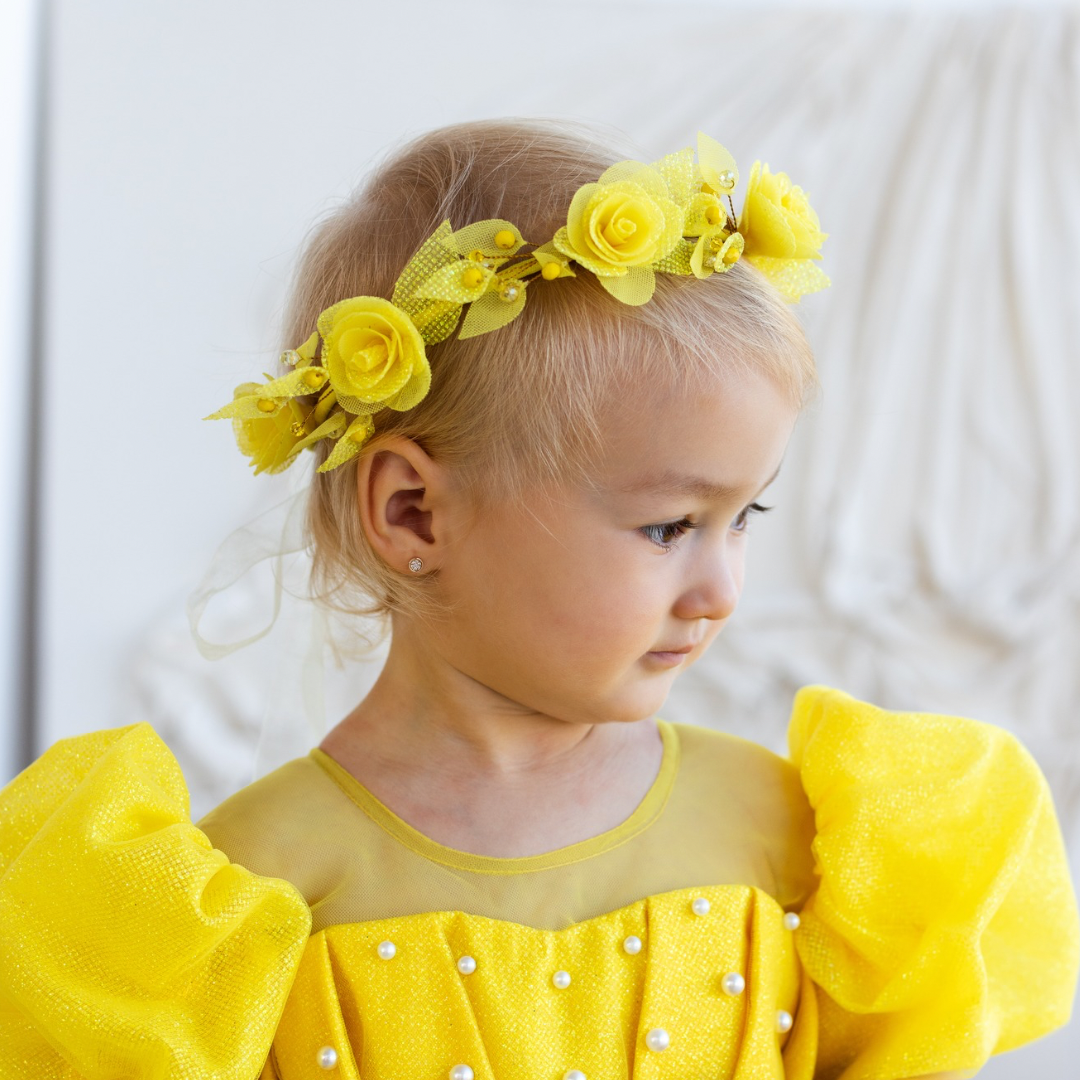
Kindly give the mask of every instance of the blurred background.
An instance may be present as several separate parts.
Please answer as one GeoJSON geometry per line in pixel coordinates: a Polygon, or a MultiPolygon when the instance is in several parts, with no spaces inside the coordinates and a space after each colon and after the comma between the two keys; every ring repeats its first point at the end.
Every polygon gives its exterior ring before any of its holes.
{"type": "MultiPolygon", "coordinates": [[[[804,187],[830,236],[822,254],[834,287],[803,300],[798,310],[818,356],[824,396],[802,419],[769,501],[777,510],[756,522],[741,609],[709,654],[682,678],[662,712],[668,719],[719,727],[784,752],[792,693],[802,684],[826,683],[887,708],[970,715],[1016,732],[1048,775],[1077,876],[1080,855],[1080,21],[1075,5],[857,1],[818,5],[661,0],[547,0],[541,4],[221,0],[7,0],[0,10],[0,319],[4,372],[0,539],[0,780],[5,781],[59,737],[148,719],[176,752],[192,790],[195,818],[257,775],[319,741],[317,713],[336,724],[374,681],[379,657],[335,671],[302,702],[278,682],[283,659],[304,646],[303,609],[288,605],[272,635],[214,664],[195,651],[184,609],[222,539],[296,491],[301,469],[253,479],[227,424],[201,421],[277,357],[279,317],[290,273],[308,227],[346,196],[390,143],[445,123],[491,116],[557,116],[609,125],[629,135],[651,159],[712,134],[733,152],[745,175],[756,157],[804,187]],[[260,729],[272,713],[284,737],[259,745],[260,729]]],[[[1080,1023],[991,1062],[980,1076],[1070,1078],[1080,1057],[1080,1023]]],[[[217,637],[241,637],[271,616],[271,579],[264,566],[217,600],[217,637]]]]}

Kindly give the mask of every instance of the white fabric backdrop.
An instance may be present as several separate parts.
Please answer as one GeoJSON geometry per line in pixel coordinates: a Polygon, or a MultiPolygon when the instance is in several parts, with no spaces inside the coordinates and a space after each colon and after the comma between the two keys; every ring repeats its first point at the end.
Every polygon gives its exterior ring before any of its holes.
{"type": "MultiPolygon", "coordinates": [[[[465,11],[401,1],[389,12],[320,0],[302,6],[110,3],[62,6],[57,47],[56,272],[50,283],[48,502],[41,745],[69,732],[148,718],[176,749],[194,790],[196,815],[251,777],[255,733],[268,698],[297,716],[296,746],[270,747],[262,765],[312,744],[296,699],[284,698],[273,682],[288,625],[265,642],[214,666],[194,654],[182,607],[219,538],[289,492],[289,479],[250,478],[225,426],[197,423],[273,353],[285,277],[307,224],[358,177],[370,155],[398,136],[462,118],[498,115],[563,115],[617,124],[654,156],[693,142],[699,127],[725,142],[745,169],[758,156],[806,187],[830,237],[823,254],[834,285],[799,308],[818,354],[825,397],[801,423],[770,501],[779,508],[756,525],[742,607],[711,652],[677,686],[662,715],[730,730],[781,751],[792,692],[807,682],[827,682],[885,706],[977,716],[1017,732],[1049,775],[1076,859],[1080,739],[1072,716],[1080,685],[1080,515],[1077,508],[1080,396],[1080,214],[1074,194],[1080,169],[1080,22],[1074,10],[750,14],[719,4],[549,2],[543,10],[476,0],[465,11]],[[124,381],[137,365],[138,403],[124,381]],[[526,74],[494,77],[508,63],[526,74]]],[[[1072,1076],[1080,1032],[1074,1027],[990,1064],[983,1076],[1072,1076]]],[[[375,676],[371,665],[336,675],[327,689],[327,715],[333,724],[375,676]]],[[[256,587],[230,595],[228,618],[245,623],[267,596],[256,587]]]]}

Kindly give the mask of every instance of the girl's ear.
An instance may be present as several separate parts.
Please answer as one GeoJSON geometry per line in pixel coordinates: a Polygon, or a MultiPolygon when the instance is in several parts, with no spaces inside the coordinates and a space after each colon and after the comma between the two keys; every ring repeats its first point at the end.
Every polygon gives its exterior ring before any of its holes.
{"type": "Polygon", "coordinates": [[[417,443],[407,438],[394,436],[385,441],[375,453],[363,455],[357,466],[357,494],[361,524],[372,547],[389,566],[402,573],[407,573],[409,561],[416,556],[422,559],[426,570],[438,568],[440,552],[445,548],[449,493],[446,470],[435,462],[417,443]]]}

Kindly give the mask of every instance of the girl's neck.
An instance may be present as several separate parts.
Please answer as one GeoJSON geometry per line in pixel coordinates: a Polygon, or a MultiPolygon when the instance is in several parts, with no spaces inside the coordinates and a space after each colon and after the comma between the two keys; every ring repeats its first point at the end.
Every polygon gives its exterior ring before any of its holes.
{"type": "Polygon", "coordinates": [[[370,693],[325,737],[323,749],[331,742],[339,748],[361,747],[365,757],[379,761],[383,767],[458,772],[490,782],[509,781],[554,771],[564,773],[571,764],[610,754],[609,748],[634,739],[625,733],[637,724],[573,722],[545,715],[515,702],[443,662],[407,634],[395,633],[386,663],[370,693]]]}
{"type": "Polygon", "coordinates": [[[541,715],[503,697],[457,671],[449,670],[429,653],[408,647],[407,635],[395,636],[385,667],[368,696],[325,737],[320,747],[395,813],[437,843],[478,854],[511,856],[538,854],[587,839],[617,826],[632,814],[659,773],[664,748],[654,720],[584,724],[541,715]]]}

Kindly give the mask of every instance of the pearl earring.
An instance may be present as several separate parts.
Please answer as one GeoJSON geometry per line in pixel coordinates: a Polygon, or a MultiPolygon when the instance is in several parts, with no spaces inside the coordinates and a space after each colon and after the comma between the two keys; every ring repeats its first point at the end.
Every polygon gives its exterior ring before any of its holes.
{"type": "Polygon", "coordinates": [[[423,561],[418,557],[414,557],[409,561],[408,566],[411,571],[415,573],[419,573],[423,566],[423,561]]]}

